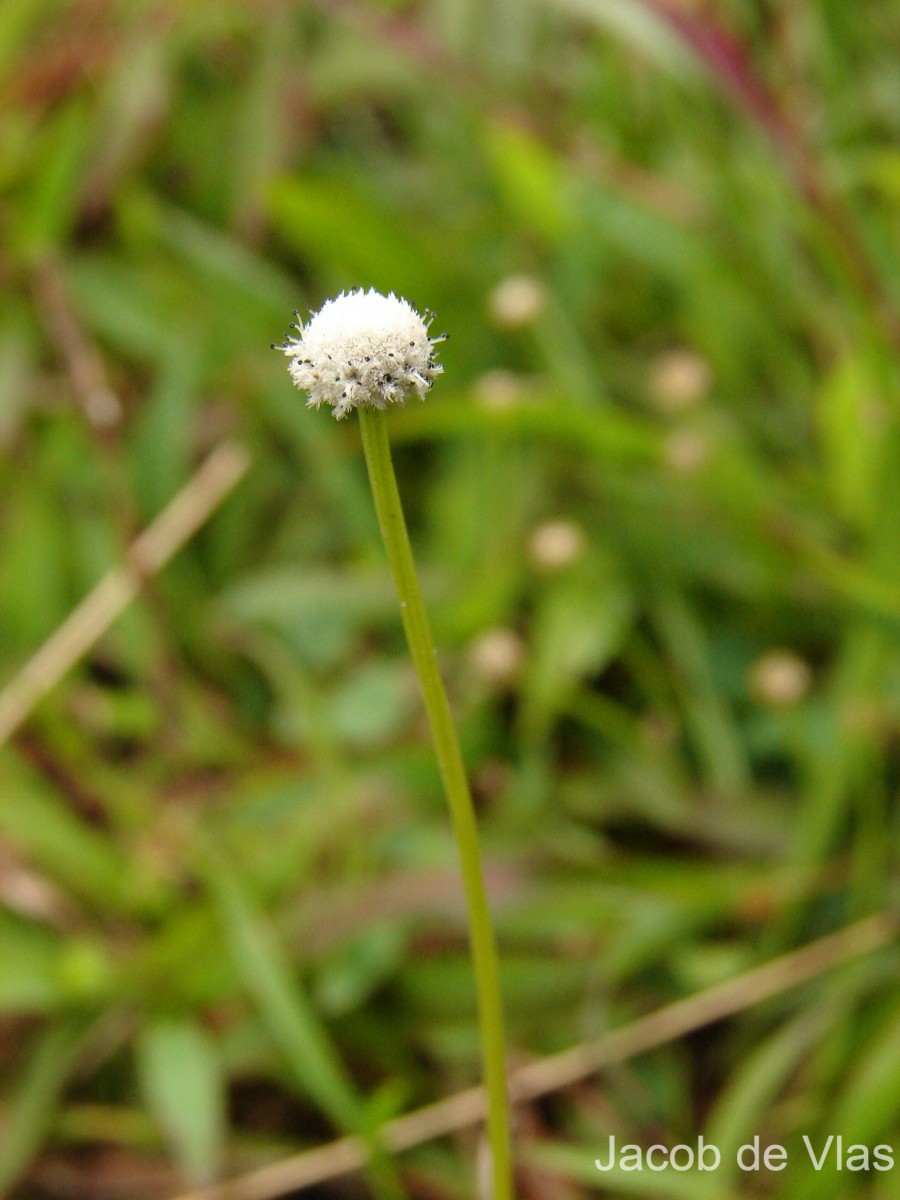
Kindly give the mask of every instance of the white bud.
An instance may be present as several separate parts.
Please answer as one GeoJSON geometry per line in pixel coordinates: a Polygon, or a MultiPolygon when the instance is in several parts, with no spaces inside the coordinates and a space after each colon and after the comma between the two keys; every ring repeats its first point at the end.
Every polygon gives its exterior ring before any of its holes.
{"type": "Polygon", "coordinates": [[[510,371],[499,369],[494,369],[484,374],[475,381],[474,390],[475,397],[484,408],[496,412],[513,410],[522,399],[526,389],[524,380],[510,371]]]}
{"type": "Polygon", "coordinates": [[[546,291],[542,282],[534,276],[521,274],[510,276],[501,281],[492,291],[489,298],[489,309],[491,317],[496,325],[505,329],[516,329],[533,324],[539,320],[543,313],[546,305],[546,291]]]}
{"type": "Polygon", "coordinates": [[[664,354],[654,363],[650,380],[650,396],[656,407],[661,411],[673,414],[684,412],[702,401],[708,393],[712,382],[711,367],[706,360],[689,350],[674,350],[664,354]]]}
{"type": "Polygon", "coordinates": [[[328,403],[339,420],[356,407],[366,405],[379,409],[405,402],[412,394],[423,400],[442,367],[435,362],[434,348],[443,338],[429,337],[430,314],[424,320],[405,299],[371,290],[346,292],[329,301],[305,324],[297,320],[298,337],[289,337],[279,349],[289,358],[289,370],[294,384],[308,393],[308,405],[315,408],[328,403]]]}
{"type": "Polygon", "coordinates": [[[788,707],[801,701],[809,690],[812,682],[812,673],[808,664],[791,650],[775,649],[764,653],[754,664],[751,670],[749,680],[750,691],[759,702],[775,707],[788,707]]]}
{"type": "Polygon", "coordinates": [[[580,558],[585,548],[585,535],[581,527],[571,521],[559,519],[547,521],[535,527],[530,535],[528,547],[530,557],[533,564],[540,569],[547,571],[555,571],[564,569],[580,558]]]}
{"type": "Polygon", "coordinates": [[[665,440],[663,449],[664,461],[675,472],[681,474],[692,474],[704,466],[709,459],[711,448],[708,438],[701,433],[690,429],[678,429],[671,433],[665,440]]]}
{"type": "Polygon", "coordinates": [[[505,628],[496,628],[484,632],[475,639],[470,648],[470,661],[476,673],[487,683],[502,688],[514,683],[520,672],[524,659],[525,649],[521,638],[513,630],[505,628]]]}

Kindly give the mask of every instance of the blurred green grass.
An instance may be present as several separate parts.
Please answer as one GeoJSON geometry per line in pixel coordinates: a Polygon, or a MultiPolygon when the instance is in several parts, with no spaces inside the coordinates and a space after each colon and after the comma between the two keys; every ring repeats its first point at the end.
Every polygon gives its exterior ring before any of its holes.
{"type": "MultiPolygon", "coordinates": [[[[896,901],[900,703],[900,430],[898,412],[900,14],[888,0],[798,6],[678,0],[421,0],[190,4],[5,0],[0,30],[0,670],[9,679],[225,435],[249,445],[255,465],[236,493],[19,733],[0,759],[0,1190],[19,1197],[173,1195],[185,1180],[215,1179],[446,1094],[477,1075],[474,1001],[453,852],[371,509],[354,425],[307,412],[270,346],[291,318],[345,287],[392,289],[437,312],[445,373],[426,404],[391,415],[398,468],[482,814],[516,1056],[556,1051],[896,901]]],[[[799,1148],[799,1135],[896,1142],[900,1104],[896,954],[892,950],[617,1070],[532,1114],[529,1138],[559,1142],[526,1168],[560,1199],[601,1190],[592,1162],[606,1139],[764,1138],[799,1148]]],[[[764,1194],[812,1200],[889,1200],[897,1174],[809,1173],[798,1152],[764,1194]]],[[[472,1195],[466,1155],[451,1146],[410,1157],[410,1195],[472,1195]]],[[[613,1194],[730,1197],[758,1191],[727,1175],[617,1179],[613,1194]]]]}

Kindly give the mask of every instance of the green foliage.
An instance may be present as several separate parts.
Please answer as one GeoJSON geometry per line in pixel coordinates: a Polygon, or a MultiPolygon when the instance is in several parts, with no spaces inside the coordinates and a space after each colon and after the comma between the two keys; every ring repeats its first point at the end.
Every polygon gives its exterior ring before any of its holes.
{"type": "Polygon", "coordinates": [[[138,1043],[140,1077],[147,1102],[171,1144],[176,1159],[193,1181],[200,1183],[212,1181],[220,1168],[225,1118],[223,1082],[220,1062],[212,1038],[192,1020],[159,1019],[146,1024],[138,1043]]]}
{"type": "MultiPolygon", "coordinates": [[[[381,1121],[469,1084],[478,1074],[474,998],[457,867],[367,487],[356,423],[307,412],[272,344],[292,319],[343,288],[377,286],[435,310],[445,372],[426,403],[389,414],[397,468],[484,831],[515,1058],[546,1055],[713,984],[897,900],[900,691],[900,309],[898,8],[886,0],[798,5],[587,0],[467,0],[175,5],[6,0],[0,31],[0,683],[2,688],[223,437],[236,436],[254,456],[242,485],[0,753],[0,1190],[9,1196],[129,1195],[164,1162],[188,1182],[219,1178],[381,1121]]],[[[523,1165],[532,1193],[731,1198],[760,1188],[779,1200],[889,1200],[898,1176],[811,1169],[799,1139],[895,1144],[900,1110],[900,1017],[894,948],[590,1080],[522,1121],[523,1165]],[[757,1181],[732,1173],[600,1178],[592,1162],[611,1132],[644,1145],[705,1137],[731,1149],[756,1135],[791,1149],[789,1169],[757,1181]]],[[[437,1146],[410,1153],[409,1194],[472,1195],[462,1154],[437,1146]]],[[[369,1182],[386,1195],[397,1185],[382,1162],[369,1182]]]]}

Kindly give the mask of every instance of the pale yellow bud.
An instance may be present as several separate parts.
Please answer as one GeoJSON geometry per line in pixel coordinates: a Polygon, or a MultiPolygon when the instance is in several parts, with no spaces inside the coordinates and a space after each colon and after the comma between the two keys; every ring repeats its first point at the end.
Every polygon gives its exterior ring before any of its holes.
{"type": "Polygon", "coordinates": [[[661,355],[653,366],[650,378],[650,397],[655,406],[661,411],[674,414],[683,412],[695,406],[707,396],[711,383],[712,375],[709,363],[694,352],[687,350],[674,350],[661,355]]]}
{"type": "Polygon", "coordinates": [[[812,683],[812,673],[807,663],[791,650],[776,649],[764,653],[754,664],[749,675],[749,688],[756,701],[772,707],[789,707],[799,702],[807,693],[812,683]]]}
{"type": "Polygon", "coordinates": [[[546,290],[541,281],[535,277],[523,273],[507,277],[496,286],[489,297],[489,312],[494,324],[503,329],[517,329],[531,325],[538,321],[543,314],[546,304],[546,290]]]}
{"type": "Polygon", "coordinates": [[[518,634],[507,628],[498,628],[484,631],[472,643],[469,650],[469,660],[474,671],[482,680],[494,687],[505,688],[515,682],[519,675],[524,659],[524,645],[518,634]]]}
{"type": "Polygon", "coordinates": [[[559,519],[545,522],[534,528],[529,539],[528,548],[532,563],[541,570],[554,571],[563,569],[578,560],[585,550],[585,535],[580,526],[568,520],[559,519]]]}

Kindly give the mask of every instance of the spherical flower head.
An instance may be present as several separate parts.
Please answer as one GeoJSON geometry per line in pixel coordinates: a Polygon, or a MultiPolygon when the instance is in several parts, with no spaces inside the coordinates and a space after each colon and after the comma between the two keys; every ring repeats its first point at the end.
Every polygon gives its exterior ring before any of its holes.
{"type": "Polygon", "coordinates": [[[335,418],[341,419],[353,409],[364,404],[381,410],[392,404],[402,404],[413,394],[422,400],[442,368],[435,360],[435,345],[445,339],[428,335],[432,317],[427,311],[424,320],[407,301],[391,293],[386,296],[372,289],[366,291],[359,289],[329,300],[305,325],[297,318],[297,337],[288,337],[281,349],[289,360],[288,368],[295,385],[308,393],[308,406],[319,408],[324,402],[332,407],[335,418]]]}

